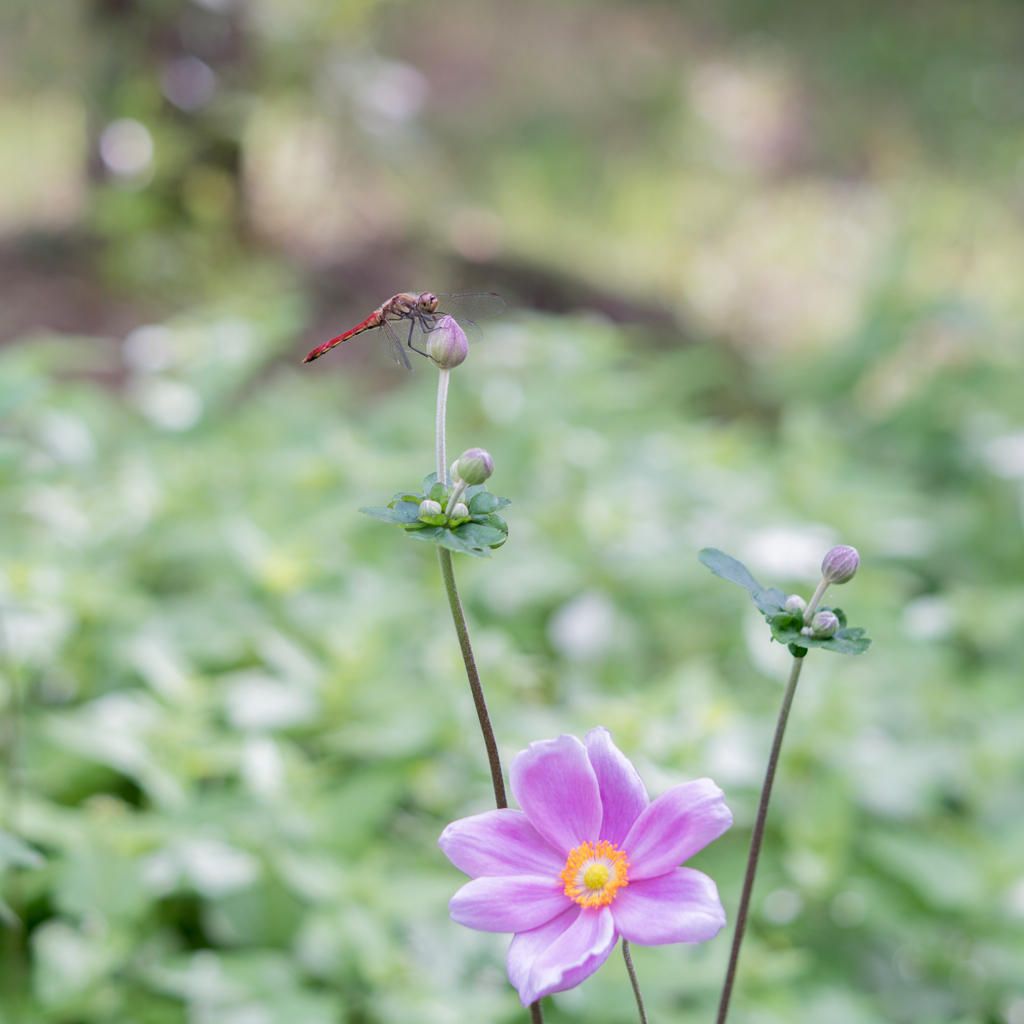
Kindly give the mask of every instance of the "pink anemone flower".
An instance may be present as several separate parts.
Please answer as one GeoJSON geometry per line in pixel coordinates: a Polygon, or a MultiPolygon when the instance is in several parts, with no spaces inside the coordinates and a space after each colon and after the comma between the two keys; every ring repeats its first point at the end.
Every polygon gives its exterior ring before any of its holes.
{"type": "Polygon", "coordinates": [[[634,766],[614,744],[608,730],[598,727],[588,733],[585,745],[571,734],[533,743],[513,759],[510,774],[511,789],[522,810],[502,809],[471,816],[447,825],[438,843],[453,864],[472,878],[448,902],[453,921],[478,930],[515,933],[508,951],[507,970],[524,1006],[552,993],[572,988],[596,971],[607,958],[620,935],[638,945],[703,942],[715,936],[726,922],[715,882],[698,870],[678,866],[728,829],[733,821],[720,789],[708,778],[677,785],[652,802],[634,766]]]}

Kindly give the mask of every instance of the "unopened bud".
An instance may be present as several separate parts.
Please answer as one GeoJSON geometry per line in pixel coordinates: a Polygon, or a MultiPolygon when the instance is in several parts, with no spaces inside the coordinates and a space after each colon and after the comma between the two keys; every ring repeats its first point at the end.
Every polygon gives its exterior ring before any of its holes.
{"type": "Polygon", "coordinates": [[[470,514],[468,507],[463,502],[457,502],[450,513],[450,518],[454,519],[469,518],[470,514]]]}
{"type": "Polygon", "coordinates": [[[479,448],[473,448],[464,452],[456,464],[455,471],[457,478],[471,486],[484,483],[493,473],[493,460],[489,453],[479,448]]]}
{"type": "Polygon", "coordinates": [[[426,499],[419,504],[419,517],[422,519],[440,515],[443,511],[442,507],[439,502],[430,499],[426,499]]]}
{"type": "Polygon", "coordinates": [[[839,627],[840,623],[838,618],[832,611],[824,610],[815,614],[811,622],[812,635],[817,638],[828,638],[835,634],[839,627]]]}
{"type": "Polygon", "coordinates": [[[440,318],[436,326],[428,333],[426,349],[428,355],[441,369],[449,369],[459,366],[468,355],[468,340],[461,326],[448,314],[440,318]]]}
{"type": "Polygon", "coordinates": [[[842,545],[833,548],[825,555],[821,568],[823,577],[829,584],[842,584],[850,580],[855,574],[859,566],[859,555],[856,549],[850,546],[842,545]]]}
{"type": "Polygon", "coordinates": [[[787,597],[784,607],[787,612],[794,615],[798,614],[802,615],[806,611],[807,605],[805,600],[796,593],[787,597]]]}

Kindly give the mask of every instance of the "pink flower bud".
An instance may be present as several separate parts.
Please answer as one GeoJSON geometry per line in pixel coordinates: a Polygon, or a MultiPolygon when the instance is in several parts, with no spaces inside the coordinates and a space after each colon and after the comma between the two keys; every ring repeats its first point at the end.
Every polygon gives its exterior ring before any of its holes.
{"type": "Polygon", "coordinates": [[[488,452],[479,448],[473,448],[464,452],[456,464],[457,479],[471,486],[484,483],[491,475],[494,467],[493,460],[488,452]]]}
{"type": "Polygon", "coordinates": [[[468,340],[461,326],[449,315],[441,317],[434,329],[429,332],[426,346],[427,354],[441,369],[450,369],[458,366],[464,361],[468,353],[468,340]]]}
{"type": "Polygon", "coordinates": [[[838,630],[840,623],[838,617],[832,612],[828,610],[824,610],[815,614],[811,623],[811,627],[812,635],[817,638],[824,638],[831,637],[838,630]]]}
{"type": "Polygon", "coordinates": [[[859,555],[856,549],[850,546],[842,545],[832,548],[824,557],[821,568],[824,579],[831,584],[842,584],[849,581],[855,574],[859,566],[859,555]]]}

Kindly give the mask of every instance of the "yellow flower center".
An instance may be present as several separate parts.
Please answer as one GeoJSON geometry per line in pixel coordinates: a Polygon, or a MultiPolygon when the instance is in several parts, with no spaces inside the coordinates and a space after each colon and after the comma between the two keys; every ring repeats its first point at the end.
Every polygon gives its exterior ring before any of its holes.
{"type": "Polygon", "coordinates": [[[565,883],[564,893],[583,907],[605,906],[613,900],[618,889],[628,884],[626,853],[607,841],[601,841],[595,844],[584,842],[570,852],[565,868],[559,876],[565,883]]]}

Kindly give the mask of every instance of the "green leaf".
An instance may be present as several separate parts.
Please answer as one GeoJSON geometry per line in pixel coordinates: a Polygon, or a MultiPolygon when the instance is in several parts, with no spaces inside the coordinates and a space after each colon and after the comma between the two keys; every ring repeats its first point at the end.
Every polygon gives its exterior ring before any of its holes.
{"type": "Polygon", "coordinates": [[[511,503],[510,499],[498,496],[486,491],[482,491],[473,496],[468,505],[470,512],[475,515],[492,513],[501,508],[505,507],[511,503]]]}
{"type": "Polygon", "coordinates": [[[487,514],[489,515],[473,516],[473,522],[480,523],[492,526],[506,534],[508,533],[508,527],[504,520],[499,516],[495,514],[487,514]]]}
{"type": "Polygon", "coordinates": [[[429,497],[433,500],[445,505],[448,497],[448,490],[443,484],[435,483],[431,488],[429,492],[429,497]]]}
{"type": "Polygon", "coordinates": [[[40,868],[45,865],[46,859],[41,853],[18,837],[8,832],[0,830],[0,868],[10,865],[26,868],[40,868]]]}
{"type": "Polygon", "coordinates": [[[471,514],[487,514],[495,511],[498,507],[498,497],[490,492],[485,491],[477,494],[469,501],[468,506],[471,514]]]}
{"type": "Polygon", "coordinates": [[[402,501],[407,501],[416,503],[417,505],[425,499],[426,495],[407,491],[396,494],[392,500],[392,503],[402,501]]]}
{"type": "Polygon", "coordinates": [[[389,507],[364,507],[359,509],[359,512],[367,515],[378,520],[392,524],[403,525],[408,521],[401,517],[399,513],[389,507]]]}
{"type": "Polygon", "coordinates": [[[800,646],[805,648],[814,647],[840,654],[849,654],[854,655],[863,653],[870,648],[872,641],[863,637],[865,629],[853,627],[839,630],[830,638],[818,638],[802,634],[801,618],[784,613],[772,617],[769,621],[774,638],[781,643],[800,646]]]}
{"type": "Polygon", "coordinates": [[[715,548],[704,548],[699,554],[700,561],[716,575],[739,585],[750,592],[753,602],[767,619],[783,610],[787,596],[784,592],[775,587],[765,588],[756,581],[744,565],[736,559],[715,548]]]}
{"type": "MultiPolygon", "coordinates": [[[[467,554],[473,557],[481,558],[490,556],[490,545],[486,543],[479,543],[472,534],[467,535],[460,532],[469,527],[480,529],[490,529],[473,523],[466,523],[454,531],[443,527],[429,527],[416,531],[409,530],[410,535],[420,540],[437,544],[455,552],[467,554]]],[[[495,546],[504,541],[504,536],[498,531],[493,531],[502,539],[495,546]]],[[[488,534],[488,539],[493,539],[492,535],[488,534]]]]}
{"type": "Polygon", "coordinates": [[[424,478],[422,484],[423,492],[425,495],[430,493],[431,489],[438,483],[437,473],[433,472],[424,478]]]}
{"type": "Polygon", "coordinates": [[[474,522],[467,522],[457,527],[452,531],[460,538],[475,546],[485,546],[493,548],[501,545],[507,540],[507,533],[493,526],[474,522]]]}
{"type": "Polygon", "coordinates": [[[443,535],[438,541],[439,545],[453,551],[463,553],[477,558],[490,557],[490,547],[485,545],[476,545],[469,540],[460,536],[454,531],[446,530],[443,535]]]}
{"type": "Polygon", "coordinates": [[[402,501],[391,505],[392,509],[399,517],[399,521],[403,523],[412,523],[418,521],[419,517],[419,503],[415,503],[407,501],[402,501]]]}
{"type": "Polygon", "coordinates": [[[752,576],[743,564],[736,559],[715,548],[703,548],[699,554],[699,560],[715,574],[752,592],[759,591],[764,589],[752,576]]]}
{"type": "Polygon", "coordinates": [[[426,526],[421,529],[410,528],[407,531],[410,536],[423,541],[436,543],[445,531],[444,527],[432,526],[426,526]]]}
{"type": "Polygon", "coordinates": [[[771,587],[751,594],[754,603],[767,619],[783,610],[787,595],[777,587],[771,587]]]}

